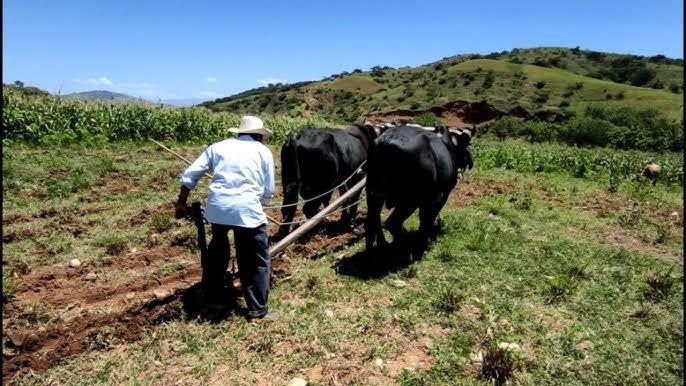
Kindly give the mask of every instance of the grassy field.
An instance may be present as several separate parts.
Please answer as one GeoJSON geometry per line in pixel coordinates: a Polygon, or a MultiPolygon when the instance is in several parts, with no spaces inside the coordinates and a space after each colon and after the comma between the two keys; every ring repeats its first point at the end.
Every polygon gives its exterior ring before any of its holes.
{"type": "MultiPolygon", "coordinates": [[[[298,376],[316,385],[361,384],[385,385],[486,384],[508,380],[519,384],[683,384],[683,209],[681,184],[660,182],[654,188],[644,181],[632,179],[629,168],[617,181],[617,192],[609,193],[610,175],[592,170],[581,178],[563,167],[540,170],[511,153],[548,154],[552,148],[512,142],[481,142],[475,140],[476,167],[461,180],[441,214],[441,230],[422,260],[410,263],[401,251],[376,260],[363,255],[361,226],[356,234],[340,234],[329,224],[274,259],[274,281],[270,305],[281,314],[277,320],[251,325],[239,316],[216,323],[201,322],[194,301],[200,272],[192,225],[172,218],[178,176],[185,166],[164,152],[145,144],[123,143],[94,147],[39,148],[14,145],[5,146],[3,169],[3,377],[15,384],[283,384],[298,376]],[[76,257],[82,264],[72,269],[66,264],[76,257]],[[512,163],[498,164],[508,153],[512,163]]],[[[171,145],[190,159],[199,153],[203,146],[171,145]]],[[[414,230],[418,224],[414,215],[407,225],[414,230]]],[[[677,155],[649,155],[676,160],[677,155]]]]}

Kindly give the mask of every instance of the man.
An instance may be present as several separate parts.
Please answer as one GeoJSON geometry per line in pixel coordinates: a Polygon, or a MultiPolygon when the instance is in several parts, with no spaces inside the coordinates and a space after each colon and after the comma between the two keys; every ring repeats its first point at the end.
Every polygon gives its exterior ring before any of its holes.
{"type": "Polygon", "coordinates": [[[268,314],[267,306],[270,272],[270,257],[268,251],[267,219],[260,202],[270,199],[274,192],[274,162],[270,150],[260,142],[271,137],[271,132],[265,128],[261,119],[253,116],[243,116],[238,128],[230,128],[230,132],[237,133],[237,139],[228,139],[212,144],[185,170],[180,179],[181,187],[176,206],[176,219],[185,217],[187,196],[195,188],[200,177],[207,171],[211,172],[212,180],[204,213],[212,229],[212,238],[208,247],[208,257],[206,277],[208,302],[216,307],[221,304],[224,290],[224,274],[228,265],[229,255],[228,231],[233,229],[242,289],[247,306],[249,319],[260,319],[268,314]]]}

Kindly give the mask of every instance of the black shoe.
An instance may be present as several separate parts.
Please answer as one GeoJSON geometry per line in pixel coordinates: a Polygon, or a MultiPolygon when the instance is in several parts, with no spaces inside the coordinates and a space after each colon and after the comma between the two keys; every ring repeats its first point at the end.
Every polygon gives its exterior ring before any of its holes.
{"type": "Polygon", "coordinates": [[[275,320],[278,318],[278,314],[272,311],[273,312],[269,312],[260,314],[256,314],[252,312],[248,312],[248,313],[247,317],[249,322],[253,323],[257,323],[257,321],[261,320],[265,320],[270,321],[275,320]]]}

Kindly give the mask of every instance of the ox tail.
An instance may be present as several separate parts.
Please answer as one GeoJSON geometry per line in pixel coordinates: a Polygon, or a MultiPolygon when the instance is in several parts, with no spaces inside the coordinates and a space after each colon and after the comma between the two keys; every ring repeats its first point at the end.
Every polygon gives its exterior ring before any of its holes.
{"type": "MultiPolygon", "coordinates": [[[[295,136],[291,135],[283,145],[281,151],[281,176],[283,192],[282,215],[282,222],[287,223],[293,221],[297,208],[295,204],[298,199],[301,181],[295,136]]],[[[282,225],[279,229],[278,235],[285,236],[290,230],[290,225],[282,225]]]]}

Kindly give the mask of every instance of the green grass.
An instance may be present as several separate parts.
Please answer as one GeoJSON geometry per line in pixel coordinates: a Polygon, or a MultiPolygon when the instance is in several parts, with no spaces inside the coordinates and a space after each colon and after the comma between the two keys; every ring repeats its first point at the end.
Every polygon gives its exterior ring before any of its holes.
{"type": "MultiPolygon", "coordinates": [[[[117,332],[104,328],[88,340],[91,349],[44,372],[24,375],[17,384],[141,384],[192,383],[253,384],[261,380],[271,384],[284,384],[297,375],[315,384],[333,384],[333,377],[342,384],[488,384],[504,375],[514,384],[606,384],[620,381],[625,384],[681,384],[683,380],[683,290],[680,251],[683,245],[680,225],[668,221],[671,211],[683,212],[683,192],[679,184],[659,184],[654,188],[622,180],[616,193],[607,192],[606,172],[589,173],[583,178],[573,178],[563,166],[535,172],[527,167],[502,168],[489,161],[494,153],[579,151],[562,147],[534,146],[511,141],[502,142],[475,143],[476,166],[458,186],[457,196],[441,212],[443,227],[422,260],[375,278],[362,278],[337,272],[333,267],[363,249],[363,244],[313,260],[303,254],[289,254],[289,277],[278,280],[270,295],[270,306],[281,314],[276,321],[251,325],[239,317],[215,324],[177,318],[151,327],[138,341],[118,342],[117,332]],[[402,371],[413,355],[427,362],[418,369],[402,371]],[[664,224],[662,244],[652,243],[659,235],[654,224],[664,224]]],[[[142,211],[160,208],[176,197],[178,175],[185,165],[146,144],[114,144],[94,149],[79,148],[53,149],[6,146],[4,155],[15,175],[3,198],[4,217],[25,216],[29,221],[5,225],[3,232],[47,228],[52,231],[34,240],[57,252],[54,256],[36,254],[38,247],[29,239],[3,245],[3,280],[3,295],[8,299],[22,281],[21,262],[35,269],[76,257],[87,263],[107,256],[107,247],[126,241],[128,248],[146,249],[147,234],[171,226],[161,235],[168,246],[175,231],[192,231],[192,224],[167,220],[164,214],[131,223],[142,211]],[[80,167],[94,171],[90,185],[60,197],[40,197],[30,194],[59,169],[68,175],[80,167]],[[84,220],[85,232],[76,236],[56,226],[71,217],[84,220]],[[114,159],[114,170],[101,173],[90,167],[101,158],[114,159]],[[91,214],[77,211],[101,207],[91,214]],[[33,168],[22,168],[29,159],[33,168]]],[[[199,264],[196,254],[152,266],[152,275],[167,275],[199,264]]],[[[61,312],[41,305],[22,311],[39,330],[61,312]]],[[[170,145],[192,159],[203,147],[170,145]]],[[[414,214],[405,226],[415,230],[419,222],[414,214]]],[[[120,272],[109,272],[115,281],[120,272]]]]}

